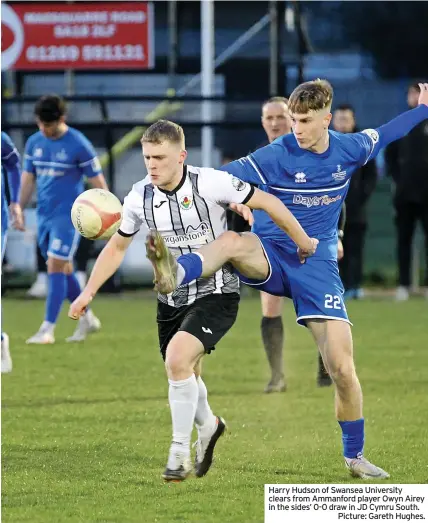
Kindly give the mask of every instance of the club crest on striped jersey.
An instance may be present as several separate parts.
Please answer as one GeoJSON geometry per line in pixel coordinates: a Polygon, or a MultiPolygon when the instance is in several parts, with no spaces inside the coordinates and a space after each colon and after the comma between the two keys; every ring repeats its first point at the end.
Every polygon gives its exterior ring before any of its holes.
{"type": "Polygon", "coordinates": [[[238,178],[233,176],[232,177],[232,184],[234,188],[238,191],[241,191],[245,189],[246,185],[246,183],[238,178]]]}
{"type": "Polygon", "coordinates": [[[187,196],[187,195],[181,197],[179,203],[181,208],[185,210],[188,210],[192,208],[193,204],[193,200],[192,196],[187,196]]]}

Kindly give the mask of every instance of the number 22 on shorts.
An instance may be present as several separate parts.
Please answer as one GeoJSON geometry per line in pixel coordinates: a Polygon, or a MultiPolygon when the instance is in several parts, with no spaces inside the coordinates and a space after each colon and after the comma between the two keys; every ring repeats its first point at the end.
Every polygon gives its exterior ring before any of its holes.
{"type": "Polygon", "coordinates": [[[337,295],[325,294],[325,305],[324,303],[325,308],[330,309],[334,309],[341,310],[343,309],[341,297],[337,295]]]}

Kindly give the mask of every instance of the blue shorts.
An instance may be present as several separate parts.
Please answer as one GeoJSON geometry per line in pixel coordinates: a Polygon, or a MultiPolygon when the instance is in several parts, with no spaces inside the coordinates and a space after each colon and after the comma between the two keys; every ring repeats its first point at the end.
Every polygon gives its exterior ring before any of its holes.
{"type": "Polygon", "coordinates": [[[69,216],[59,216],[47,222],[39,221],[38,228],[38,242],[42,255],[46,260],[48,256],[55,258],[65,260],[72,260],[79,244],[80,240],[80,236],[74,227],[69,216]]]}
{"type": "Polygon", "coordinates": [[[250,279],[238,274],[242,282],[255,288],[273,295],[292,298],[297,317],[297,323],[306,326],[306,319],[332,319],[345,321],[350,323],[343,298],[344,288],[339,275],[338,265],[336,260],[317,258],[316,254],[312,257],[308,258],[305,263],[301,264],[297,256],[297,250],[293,253],[279,243],[256,235],[260,241],[269,264],[269,276],[263,281],[250,279]]]}

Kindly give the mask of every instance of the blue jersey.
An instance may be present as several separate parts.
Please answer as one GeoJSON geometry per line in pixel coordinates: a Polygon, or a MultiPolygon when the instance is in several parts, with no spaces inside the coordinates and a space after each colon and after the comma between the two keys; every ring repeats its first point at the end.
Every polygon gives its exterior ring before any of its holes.
{"type": "MultiPolygon", "coordinates": [[[[278,197],[289,209],[300,223],[310,237],[324,240],[322,250],[325,259],[335,259],[337,255],[337,226],[342,205],[347,193],[351,175],[355,170],[377,154],[380,134],[375,130],[368,130],[360,133],[344,134],[329,130],[329,146],[326,152],[318,154],[300,148],[293,134],[284,135],[268,145],[243,158],[222,167],[227,171],[245,181],[259,185],[261,189],[278,197]]],[[[253,232],[271,240],[279,240],[288,244],[291,251],[295,252],[296,246],[272,220],[265,212],[257,212],[253,232]]]]}
{"type": "Polygon", "coordinates": [[[68,127],[67,131],[59,139],[51,139],[46,137],[40,132],[35,133],[28,139],[25,150],[24,165],[24,170],[36,176],[37,194],[37,211],[39,220],[48,221],[55,217],[69,215],[74,201],[84,190],[83,181],[84,176],[89,178],[101,174],[101,167],[94,148],[86,137],[76,129],[68,127]]]}
{"type": "Polygon", "coordinates": [[[17,202],[19,197],[20,181],[20,156],[14,144],[9,136],[5,132],[1,132],[1,154],[2,176],[1,188],[2,196],[1,206],[2,222],[4,221],[4,226],[7,227],[8,215],[7,208],[7,204],[5,192],[4,176],[8,175],[8,184],[11,202],[17,202]]]}
{"type": "MultiPolygon", "coordinates": [[[[319,154],[300,148],[293,134],[284,135],[265,147],[259,149],[248,156],[225,165],[222,169],[247,182],[259,185],[261,189],[277,196],[290,210],[299,221],[309,236],[322,240],[317,249],[317,257],[335,261],[337,254],[337,225],[342,204],[347,194],[350,178],[355,170],[376,156],[381,148],[404,136],[417,125],[428,118],[428,106],[421,104],[416,108],[403,113],[377,129],[368,129],[360,133],[344,134],[329,130],[329,147],[324,153],[319,154]]],[[[274,241],[278,240],[291,252],[295,252],[295,245],[265,213],[258,213],[253,232],[274,241]]]]}
{"type": "Polygon", "coordinates": [[[339,274],[337,260],[337,225],[342,203],[346,196],[351,176],[356,169],[377,155],[381,148],[402,137],[420,122],[428,118],[428,106],[421,106],[402,114],[376,130],[369,129],[361,133],[345,134],[329,131],[329,147],[324,153],[318,154],[299,148],[294,135],[284,135],[269,145],[241,159],[226,165],[222,169],[247,182],[259,185],[260,189],[274,194],[288,207],[309,235],[320,240],[316,253],[301,264],[297,256],[295,244],[272,221],[265,213],[258,213],[253,230],[258,236],[269,266],[267,277],[263,281],[239,275],[242,282],[273,295],[293,298],[298,323],[306,325],[308,321],[316,318],[331,319],[349,322],[343,298],[344,289],[339,274]]]}

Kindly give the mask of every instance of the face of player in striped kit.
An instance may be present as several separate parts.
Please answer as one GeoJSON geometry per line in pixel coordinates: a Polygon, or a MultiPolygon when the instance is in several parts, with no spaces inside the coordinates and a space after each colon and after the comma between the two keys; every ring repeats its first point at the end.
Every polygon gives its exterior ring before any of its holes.
{"type": "Polygon", "coordinates": [[[142,142],[142,148],[145,164],[152,183],[162,189],[168,191],[173,190],[180,182],[183,175],[183,168],[184,162],[187,156],[187,152],[183,150],[180,144],[174,143],[167,140],[159,143],[147,142],[142,142]]]}

